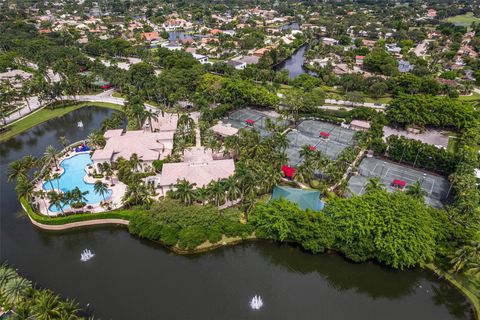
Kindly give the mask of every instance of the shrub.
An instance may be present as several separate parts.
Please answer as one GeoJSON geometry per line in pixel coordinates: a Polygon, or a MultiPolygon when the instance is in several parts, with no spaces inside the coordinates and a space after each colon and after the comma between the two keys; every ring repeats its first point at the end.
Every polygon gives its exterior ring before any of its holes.
{"type": "Polygon", "coordinates": [[[200,226],[193,225],[182,229],[179,233],[179,246],[186,249],[193,249],[203,243],[207,238],[205,231],[205,229],[200,226]]]}
{"type": "Polygon", "coordinates": [[[253,232],[252,226],[240,223],[240,212],[236,209],[230,209],[220,212],[216,207],[195,205],[188,206],[184,205],[177,201],[167,198],[158,203],[154,204],[150,210],[142,212],[132,217],[129,227],[129,231],[133,234],[152,240],[161,241],[166,245],[171,246],[178,245],[179,248],[190,250],[203,243],[208,239],[211,243],[215,243],[221,240],[222,234],[233,237],[236,236],[245,237],[249,235],[253,232]]]}

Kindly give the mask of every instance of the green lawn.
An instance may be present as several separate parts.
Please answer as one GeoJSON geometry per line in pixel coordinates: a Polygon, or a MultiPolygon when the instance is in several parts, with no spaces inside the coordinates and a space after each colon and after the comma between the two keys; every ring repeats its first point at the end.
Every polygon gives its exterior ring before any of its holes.
{"type": "Polygon", "coordinates": [[[470,27],[471,23],[474,22],[480,23],[480,18],[474,16],[472,11],[468,13],[463,15],[459,15],[451,17],[444,19],[444,21],[452,23],[458,26],[461,26],[470,27]]]}
{"type": "Polygon", "coordinates": [[[476,93],[477,92],[472,92],[472,94],[467,96],[459,96],[458,100],[465,102],[475,102],[480,100],[480,94],[476,93]]]}
{"type": "Polygon", "coordinates": [[[5,141],[37,125],[51,119],[62,116],[68,113],[83,107],[88,106],[94,106],[108,108],[117,110],[122,111],[122,106],[110,103],[98,102],[83,102],[64,107],[59,107],[54,109],[50,109],[44,108],[31,114],[12,124],[8,126],[9,130],[4,132],[0,134],[0,141],[5,141]]]}

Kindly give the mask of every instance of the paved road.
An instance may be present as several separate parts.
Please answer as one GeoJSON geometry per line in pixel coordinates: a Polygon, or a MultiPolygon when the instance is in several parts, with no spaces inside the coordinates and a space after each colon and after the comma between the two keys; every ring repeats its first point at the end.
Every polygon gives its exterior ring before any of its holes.
{"type": "MultiPolygon", "coordinates": [[[[67,96],[61,98],[65,100],[69,100],[97,102],[103,102],[124,105],[125,99],[123,98],[113,97],[114,89],[111,89],[95,95],[89,95],[67,96]]],[[[8,124],[13,122],[43,107],[43,105],[36,96],[28,99],[29,108],[26,106],[16,111],[7,117],[5,123],[8,124]]],[[[325,103],[332,105],[346,106],[337,108],[344,108],[348,110],[350,107],[361,106],[377,109],[377,111],[383,110],[386,106],[385,104],[363,103],[358,103],[349,101],[329,99],[325,99],[325,103]]],[[[157,108],[149,104],[145,104],[145,108],[151,110],[157,110],[157,108]]],[[[320,106],[319,108],[336,110],[335,106],[320,106]]]]}

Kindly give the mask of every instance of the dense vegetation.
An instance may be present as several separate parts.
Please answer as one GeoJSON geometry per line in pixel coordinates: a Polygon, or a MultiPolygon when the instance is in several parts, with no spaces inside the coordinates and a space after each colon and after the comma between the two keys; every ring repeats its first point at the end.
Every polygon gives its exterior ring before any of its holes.
{"type": "Polygon", "coordinates": [[[418,140],[408,139],[401,136],[392,135],[387,138],[387,152],[389,157],[394,160],[399,162],[411,164],[417,167],[440,173],[447,175],[454,171],[458,162],[458,156],[444,149],[440,149],[430,144],[425,144],[418,140]]]}
{"type": "Polygon", "coordinates": [[[374,259],[393,267],[402,269],[431,261],[435,256],[437,244],[445,239],[447,232],[445,228],[446,217],[445,213],[428,208],[420,201],[401,192],[389,193],[383,190],[373,190],[365,195],[349,199],[339,198],[330,198],[322,212],[304,212],[294,205],[284,200],[274,201],[264,204],[259,204],[254,210],[251,216],[251,223],[257,227],[256,235],[260,237],[271,238],[278,240],[297,242],[304,248],[313,252],[321,252],[327,249],[333,249],[344,253],[346,257],[358,262],[374,259]]]}
{"type": "Polygon", "coordinates": [[[389,104],[386,111],[387,117],[391,122],[406,126],[411,125],[417,125],[423,127],[427,126],[461,128],[467,127],[476,119],[480,116],[473,106],[454,100],[444,97],[438,97],[426,95],[400,95],[389,104]]]}
{"type": "Polygon", "coordinates": [[[212,244],[217,243],[222,240],[222,236],[233,237],[246,237],[251,236],[253,229],[250,225],[242,224],[240,221],[241,212],[236,209],[227,209],[220,212],[216,207],[195,205],[191,206],[185,206],[181,202],[169,199],[157,203],[153,204],[150,209],[133,216],[130,221],[129,230],[131,233],[150,240],[159,241],[170,247],[174,246],[181,249],[191,250],[208,240],[212,244]]]}

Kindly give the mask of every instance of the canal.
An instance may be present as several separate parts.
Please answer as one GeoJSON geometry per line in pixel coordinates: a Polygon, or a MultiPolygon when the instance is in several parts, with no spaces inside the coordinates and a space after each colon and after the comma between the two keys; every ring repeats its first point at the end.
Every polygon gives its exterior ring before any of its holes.
{"type": "Polygon", "coordinates": [[[111,110],[92,107],[77,110],[63,117],[48,121],[0,145],[1,186],[0,235],[0,260],[18,268],[20,273],[43,287],[48,287],[66,297],[74,298],[97,318],[108,319],[352,319],[472,319],[472,313],[468,301],[445,281],[437,279],[432,273],[422,270],[394,271],[372,263],[357,264],[349,262],[337,255],[312,255],[292,246],[265,242],[251,242],[206,253],[186,256],[176,255],[156,244],[133,237],[125,229],[118,227],[100,227],[63,232],[47,232],[34,228],[24,215],[16,198],[13,184],[6,180],[8,163],[28,154],[41,156],[48,144],[60,148],[58,138],[64,134],[70,141],[81,140],[111,114],[111,110]],[[260,295],[265,303],[261,310],[250,310],[249,301],[254,295],[260,295]],[[80,262],[80,254],[86,247],[96,254],[93,259],[85,263],[80,262]],[[83,129],[76,126],[78,121],[83,121],[83,129]]]}
{"type": "Polygon", "coordinates": [[[305,53],[308,48],[308,44],[306,44],[301,47],[290,57],[282,62],[278,64],[273,67],[275,71],[279,71],[286,70],[289,72],[289,77],[292,79],[301,74],[307,73],[311,73],[303,67],[304,62],[306,57],[304,57],[305,53]]]}

